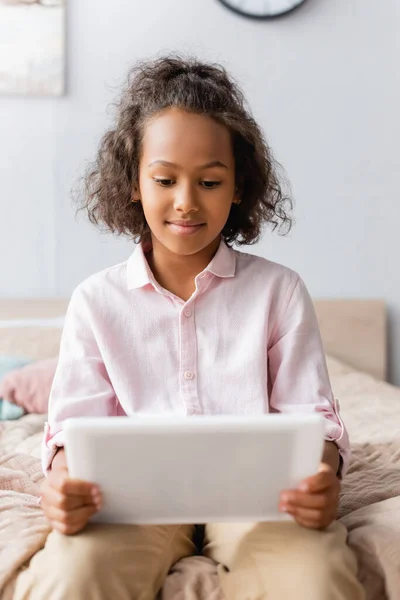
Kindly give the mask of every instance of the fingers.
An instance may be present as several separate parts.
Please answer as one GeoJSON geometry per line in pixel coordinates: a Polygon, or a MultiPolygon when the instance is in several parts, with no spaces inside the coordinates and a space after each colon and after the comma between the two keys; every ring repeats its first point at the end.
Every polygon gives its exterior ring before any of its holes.
{"type": "Polygon", "coordinates": [[[301,508],[316,509],[323,510],[327,508],[332,501],[335,496],[333,493],[329,494],[314,494],[314,495],[302,493],[302,492],[293,491],[293,492],[286,493],[282,494],[281,499],[281,503],[289,508],[294,507],[301,508]]]}
{"type": "Polygon", "coordinates": [[[331,488],[324,492],[317,494],[309,494],[295,490],[282,493],[280,499],[280,506],[284,508],[302,508],[322,510],[326,510],[331,506],[337,505],[339,498],[339,490],[335,488],[331,488]]]}
{"type": "Polygon", "coordinates": [[[93,506],[84,506],[68,512],[64,511],[53,506],[46,506],[44,503],[44,508],[47,519],[49,520],[54,529],[56,529],[62,533],[67,535],[71,535],[80,531],[84,528],[91,516],[97,512],[97,507],[93,506]]]}
{"type": "Polygon", "coordinates": [[[49,476],[45,481],[43,486],[44,490],[52,489],[58,491],[61,495],[66,497],[73,496],[84,498],[87,503],[91,498],[94,500],[100,496],[100,491],[96,485],[89,482],[69,478],[66,472],[62,471],[49,476]]]}
{"type": "Polygon", "coordinates": [[[336,516],[336,511],[332,511],[332,509],[326,512],[322,512],[317,509],[312,509],[293,507],[292,509],[288,508],[287,513],[293,516],[297,523],[302,526],[313,529],[323,529],[330,525],[334,520],[336,516]]]}
{"type": "Polygon", "coordinates": [[[57,508],[53,506],[44,504],[46,508],[46,516],[50,522],[55,523],[55,522],[73,526],[78,524],[81,522],[86,522],[91,516],[97,512],[97,508],[93,505],[89,506],[83,506],[74,510],[67,512],[57,508]]]}
{"type": "Polygon", "coordinates": [[[67,477],[63,477],[59,482],[57,488],[61,494],[68,496],[70,495],[73,496],[90,497],[93,491],[97,489],[95,485],[91,483],[79,480],[71,479],[67,477]]]}
{"type": "Polygon", "coordinates": [[[331,487],[336,486],[340,486],[339,480],[337,478],[335,473],[331,467],[327,464],[321,463],[319,470],[317,474],[310,477],[305,480],[300,484],[298,489],[305,492],[315,493],[324,491],[331,487]]]}
{"type": "Polygon", "coordinates": [[[74,495],[66,496],[68,495],[63,494],[58,490],[50,486],[47,489],[43,490],[42,497],[44,501],[42,504],[51,505],[59,509],[64,511],[68,511],[73,510],[82,506],[83,505],[94,505],[94,501],[91,494],[88,494],[84,496],[74,495]]]}
{"type": "Polygon", "coordinates": [[[333,493],[329,494],[321,494],[313,496],[306,494],[302,494],[299,492],[295,492],[296,496],[292,496],[290,502],[288,494],[283,494],[279,509],[284,512],[294,517],[297,523],[305,527],[309,527],[315,529],[321,529],[327,527],[336,518],[339,496],[333,493]]]}
{"type": "Polygon", "coordinates": [[[85,481],[69,478],[67,468],[61,468],[59,469],[51,470],[47,479],[48,483],[54,488],[58,489],[62,493],[66,495],[89,495],[93,487],[97,487],[92,483],[85,481]]]}
{"type": "Polygon", "coordinates": [[[81,530],[86,524],[90,517],[100,509],[102,500],[100,491],[96,486],[88,482],[70,479],[65,472],[60,473],[55,473],[46,479],[42,487],[42,494],[41,505],[46,517],[54,528],[65,534],[72,534],[81,530]]]}
{"type": "Polygon", "coordinates": [[[304,521],[318,523],[321,517],[321,512],[317,509],[313,509],[294,507],[289,507],[287,511],[291,515],[304,521]]]}
{"type": "Polygon", "coordinates": [[[321,464],[320,468],[318,473],[302,482],[297,490],[290,490],[284,491],[281,495],[279,507],[281,511],[293,516],[298,524],[308,528],[319,529],[327,527],[336,517],[337,509],[339,501],[340,483],[332,469],[329,465],[321,464]]]}

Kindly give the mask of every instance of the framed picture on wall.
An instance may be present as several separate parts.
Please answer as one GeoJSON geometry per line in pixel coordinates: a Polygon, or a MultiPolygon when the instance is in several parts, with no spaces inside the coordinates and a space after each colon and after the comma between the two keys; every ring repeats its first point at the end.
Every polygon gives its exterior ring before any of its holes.
{"type": "Polygon", "coordinates": [[[65,90],[65,0],[0,0],[0,94],[52,95],[62,95],[65,90]]]}

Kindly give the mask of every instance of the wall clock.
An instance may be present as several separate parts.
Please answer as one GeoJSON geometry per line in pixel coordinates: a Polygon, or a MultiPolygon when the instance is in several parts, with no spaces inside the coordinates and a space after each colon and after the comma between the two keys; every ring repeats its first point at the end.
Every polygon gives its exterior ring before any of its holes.
{"type": "Polygon", "coordinates": [[[219,0],[223,5],[240,15],[247,17],[259,19],[267,19],[281,16],[292,11],[301,5],[307,0],[219,0]]]}

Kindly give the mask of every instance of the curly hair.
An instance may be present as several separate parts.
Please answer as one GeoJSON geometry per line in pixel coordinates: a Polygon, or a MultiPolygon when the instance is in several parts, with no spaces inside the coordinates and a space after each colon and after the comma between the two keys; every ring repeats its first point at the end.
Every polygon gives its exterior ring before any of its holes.
{"type": "Polygon", "coordinates": [[[141,203],[132,203],[132,191],[139,178],[140,147],[146,122],[158,113],[171,107],[182,109],[192,113],[208,116],[229,129],[232,135],[236,182],[241,199],[241,204],[233,204],[222,234],[228,244],[253,244],[259,239],[263,225],[267,223],[282,233],[288,233],[292,224],[290,213],[293,203],[284,193],[278,176],[279,168],[259,127],[246,107],[245,99],[240,89],[222,66],[203,63],[193,58],[182,58],[178,54],[137,63],[129,73],[127,83],[117,107],[117,116],[115,124],[102,138],[96,159],[89,167],[84,178],[84,192],[80,202],[80,209],[86,209],[91,222],[119,235],[127,235],[136,241],[146,239],[150,234],[141,203]]]}

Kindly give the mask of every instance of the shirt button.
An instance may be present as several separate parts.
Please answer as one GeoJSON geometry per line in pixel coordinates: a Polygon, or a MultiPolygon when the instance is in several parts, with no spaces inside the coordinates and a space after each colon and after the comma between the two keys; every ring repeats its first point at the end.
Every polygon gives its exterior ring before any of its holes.
{"type": "Polygon", "coordinates": [[[188,318],[190,318],[192,315],[192,311],[190,309],[186,309],[184,312],[184,316],[188,318]]]}
{"type": "Polygon", "coordinates": [[[184,378],[187,380],[192,380],[194,377],[194,373],[190,371],[186,371],[184,374],[184,378]]]}

